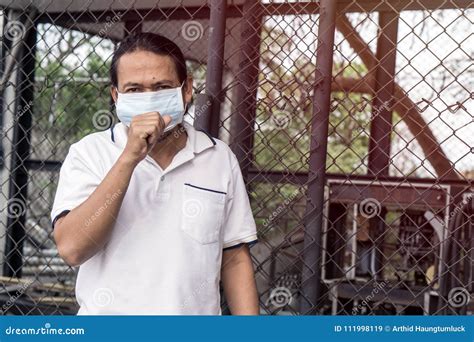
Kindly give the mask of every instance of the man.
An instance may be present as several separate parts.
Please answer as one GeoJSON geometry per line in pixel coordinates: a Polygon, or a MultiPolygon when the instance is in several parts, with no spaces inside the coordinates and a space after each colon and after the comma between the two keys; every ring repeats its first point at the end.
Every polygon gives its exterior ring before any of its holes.
{"type": "Polygon", "coordinates": [[[109,130],[89,135],[72,145],[61,169],[59,182],[51,216],[59,254],[70,266],[79,266],[75,295],[80,306],[79,314],[193,314],[212,315],[221,314],[219,288],[221,280],[232,315],[258,315],[258,299],[248,244],[256,242],[256,229],[238,162],[228,146],[183,122],[183,116],[192,98],[192,79],[187,73],[183,54],[173,42],[159,35],[143,33],[127,37],[115,51],[111,65],[111,92],[120,122],[109,130]]]}

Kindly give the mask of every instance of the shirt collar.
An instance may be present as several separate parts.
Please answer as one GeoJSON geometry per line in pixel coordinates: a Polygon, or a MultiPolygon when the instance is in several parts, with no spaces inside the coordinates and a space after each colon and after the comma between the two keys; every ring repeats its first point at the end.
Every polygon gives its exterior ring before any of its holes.
{"type": "Polygon", "coordinates": [[[216,141],[210,135],[203,131],[199,131],[195,129],[192,125],[186,122],[182,122],[188,136],[188,141],[191,146],[192,150],[195,154],[201,153],[203,151],[216,145],[216,141]]]}

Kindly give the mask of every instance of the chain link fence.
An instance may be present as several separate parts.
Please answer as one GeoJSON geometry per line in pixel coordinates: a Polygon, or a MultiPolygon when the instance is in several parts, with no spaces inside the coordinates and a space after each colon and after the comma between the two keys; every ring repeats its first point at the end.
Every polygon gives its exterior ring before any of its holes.
{"type": "Polygon", "coordinates": [[[186,119],[228,143],[239,159],[259,231],[259,242],[252,250],[262,314],[296,315],[301,314],[363,315],[376,314],[468,314],[472,313],[473,273],[474,118],[473,113],[474,4],[470,1],[322,1],[304,2],[282,1],[223,1],[142,1],[129,8],[119,2],[31,1],[0,1],[2,120],[0,187],[0,248],[2,264],[0,299],[2,314],[74,314],[77,310],[74,294],[75,271],[60,259],[54,244],[49,216],[61,165],[71,144],[91,132],[108,129],[116,120],[109,92],[108,68],[116,42],[132,31],[157,32],[177,42],[187,58],[189,72],[194,76],[195,96],[186,119]]]}

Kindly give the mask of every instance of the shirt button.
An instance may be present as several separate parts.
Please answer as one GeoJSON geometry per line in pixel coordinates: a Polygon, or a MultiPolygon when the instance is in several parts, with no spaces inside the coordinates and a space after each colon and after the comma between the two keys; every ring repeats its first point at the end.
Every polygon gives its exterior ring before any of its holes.
{"type": "Polygon", "coordinates": [[[164,181],[165,177],[163,176],[161,176],[160,180],[163,181],[164,181]]]}

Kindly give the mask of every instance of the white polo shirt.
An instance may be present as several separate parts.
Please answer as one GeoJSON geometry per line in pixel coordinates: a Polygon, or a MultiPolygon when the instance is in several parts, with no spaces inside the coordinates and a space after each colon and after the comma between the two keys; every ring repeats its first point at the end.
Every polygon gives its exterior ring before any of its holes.
{"type": "MultiPolygon", "coordinates": [[[[88,314],[213,315],[221,314],[219,284],[223,249],[234,247],[244,243],[252,243],[257,240],[256,229],[247,193],[236,157],[225,143],[196,130],[189,123],[183,123],[188,136],[185,148],[177,153],[169,166],[164,170],[149,156],[139,163],[134,171],[109,241],[103,250],[79,267],[76,286],[76,296],[80,307],[79,314],[88,314]]],[[[127,139],[127,127],[119,122],[110,130],[91,134],[71,146],[60,172],[60,177],[51,215],[53,226],[56,219],[84,202],[105,177],[124,149],[127,139]]],[[[89,220],[95,220],[118,195],[112,193],[104,204],[89,220]]]]}

